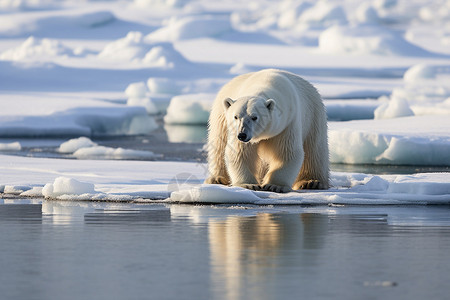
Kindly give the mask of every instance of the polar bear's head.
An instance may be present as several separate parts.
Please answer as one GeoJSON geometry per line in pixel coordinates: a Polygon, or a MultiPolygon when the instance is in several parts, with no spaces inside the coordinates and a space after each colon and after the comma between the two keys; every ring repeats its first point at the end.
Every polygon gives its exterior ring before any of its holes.
{"type": "Polygon", "coordinates": [[[225,99],[223,103],[226,113],[227,126],[230,134],[234,134],[237,139],[242,142],[258,142],[265,138],[264,134],[268,125],[272,122],[272,115],[275,105],[275,101],[272,99],[266,99],[258,96],[256,97],[243,97],[236,100],[229,98],[225,99]]]}

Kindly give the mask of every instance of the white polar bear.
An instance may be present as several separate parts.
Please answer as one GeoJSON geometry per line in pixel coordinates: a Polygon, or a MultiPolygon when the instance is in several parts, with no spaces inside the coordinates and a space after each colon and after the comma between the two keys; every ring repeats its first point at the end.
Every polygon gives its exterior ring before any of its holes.
{"type": "Polygon", "coordinates": [[[267,69],[256,72],[245,74],[235,77],[220,90],[214,102],[209,120],[207,149],[208,153],[208,165],[210,174],[205,183],[232,185],[255,190],[264,190],[278,192],[288,192],[292,189],[327,189],[329,185],[329,157],[327,137],[327,117],[321,97],[315,88],[305,80],[295,74],[280,70],[267,69]]]}

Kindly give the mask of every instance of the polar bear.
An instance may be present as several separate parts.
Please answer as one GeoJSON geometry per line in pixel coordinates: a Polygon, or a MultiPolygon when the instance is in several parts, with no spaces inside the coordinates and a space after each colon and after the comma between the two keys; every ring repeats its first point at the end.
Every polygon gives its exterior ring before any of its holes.
{"type": "Polygon", "coordinates": [[[234,78],[219,91],[214,102],[209,119],[207,144],[209,176],[204,183],[239,186],[250,189],[278,192],[287,192],[299,189],[327,189],[329,185],[329,157],[327,135],[327,120],[325,108],[320,95],[312,85],[297,75],[286,71],[271,69],[240,75],[234,78]]]}

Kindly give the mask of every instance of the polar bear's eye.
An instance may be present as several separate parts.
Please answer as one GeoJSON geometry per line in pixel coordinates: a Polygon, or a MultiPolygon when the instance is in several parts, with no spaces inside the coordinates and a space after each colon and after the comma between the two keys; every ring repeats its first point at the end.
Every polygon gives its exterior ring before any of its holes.
{"type": "Polygon", "coordinates": [[[255,121],[258,119],[257,116],[255,116],[251,117],[252,120],[255,121]]]}
{"type": "Polygon", "coordinates": [[[236,119],[237,121],[238,118],[235,114],[234,119],[236,119]]]}

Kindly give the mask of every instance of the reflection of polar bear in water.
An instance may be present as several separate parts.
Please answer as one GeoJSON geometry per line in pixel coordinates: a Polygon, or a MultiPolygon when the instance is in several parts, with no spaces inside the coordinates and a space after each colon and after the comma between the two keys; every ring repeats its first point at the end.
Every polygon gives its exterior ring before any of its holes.
{"type": "Polygon", "coordinates": [[[309,83],[295,74],[279,70],[270,69],[241,75],[233,79],[220,90],[214,102],[209,121],[208,148],[208,159],[210,176],[205,183],[230,184],[256,190],[265,190],[277,192],[288,192],[292,189],[326,189],[329,185],[329,155],[328,151],[326,113],[322,100],[316,89],[309,83]]]}

